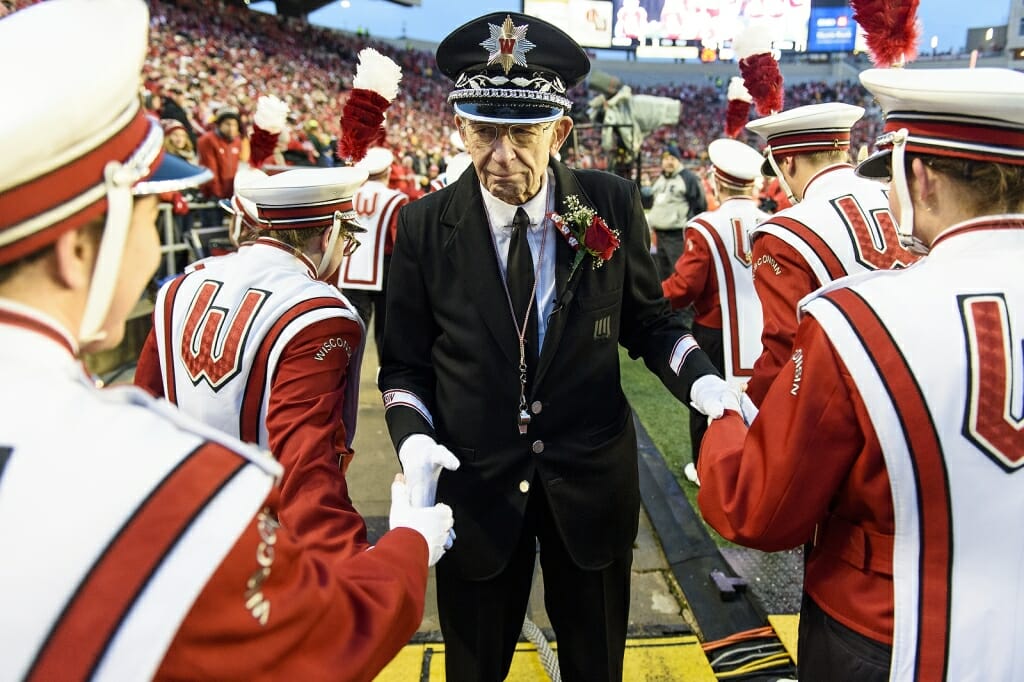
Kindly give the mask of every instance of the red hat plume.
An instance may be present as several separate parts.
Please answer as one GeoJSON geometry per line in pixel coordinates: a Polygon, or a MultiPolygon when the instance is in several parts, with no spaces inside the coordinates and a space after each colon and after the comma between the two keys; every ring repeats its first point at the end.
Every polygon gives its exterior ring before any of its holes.
{"type": "Polygon", "coordinates": [[[772,38],[769,26],[756,24],[750,26],[738,35],[733,42],[734,51],[739,59],[739,67],[744,85],[752,97],[759,116],[766,116],[782,110],[784,96],[782,75],[777,62],[771,52],[772,38]]]}
{"type": "Polygon", "coordinates": [[[742,77],[732,77],[727,92],[727,105],[725,126],[725,134],[730,137],[735,138],[740,134],[749,120],[752,98],[749,92],[744,85],[742,77]]]}
{"type": "Polygon", "coordinates": [[[342,110],[341,120],[342,134],[339,144],[339,154],[354,163],[364,158],[367,149],[383,137],[385,132],[382,126],[385,112],[398,93],[398,84],[401,78],[401,69],[394,61],[371,48],[365,48],[360,53],[352,91],[342,110]]]}
{"type": "Polygon", "coordinates": [[[280,135],[286,123],[289,106],[274,95],[259,97],[256,111],[253,118],[253,133],[250,138],[250,165],[255,168],[260,168],[272,154],[278,143],[280,135]]]}
{"type": "Polygon", "coordinates": [[[920,34],[920,28],[916,16],[919,0],[850,0],[854,19],[864,31],[870,58],[877,67],[901,66],[917,57],[917,45],[920,34]]]}

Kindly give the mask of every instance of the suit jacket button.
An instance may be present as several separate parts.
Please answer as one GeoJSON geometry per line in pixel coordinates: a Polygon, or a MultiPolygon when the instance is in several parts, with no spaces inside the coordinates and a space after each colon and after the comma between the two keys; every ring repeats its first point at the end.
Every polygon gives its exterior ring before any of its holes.
{"type": "Polygon", "coordinates": [[[541,413],[543,407],[541,401],[533,401],[530,407],[532,414],[536,415],[541,413]]]}
{"type": "Polygon", "coordinates": [[[522,480],[519,485],[520,492],[524,494],[528,492],[530,488],[530,483],[526,480],[522,480]]]}
{"type": "Polygon", "coordinates": [[[543,441],[539,440],[535,440],[532,444],[531,448],[534,453],[539,454],[543,452],[545,448],[543,441]]]}

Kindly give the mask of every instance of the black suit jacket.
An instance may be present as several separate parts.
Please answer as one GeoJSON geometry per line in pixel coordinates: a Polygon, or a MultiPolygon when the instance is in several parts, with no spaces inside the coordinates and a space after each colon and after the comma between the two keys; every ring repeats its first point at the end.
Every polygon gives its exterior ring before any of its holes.
{"type": "Polygon", "coordinates": [[[571,170],[553,159],[556,210],[563,210],[565,196],[577,195],[620,234],[621,246],[601,268],[593,269],[589,255],[569,278],[574,253],[562,236],[553,233],[556,251],[556,301],[527,400],[535,409],[526,436],[518,434],[518,344],[493,246],[476,173],[464,173],[456,183],[402,208],[387,289],[387,320],[378,382],[387,406],[386,419],[396,449],[409,434],[426,432],[451,449],[462,462],[457,472],[442,472],[437,499],[453,507],[457,541],[445,559],[468,579],[491,577],[503,568],[518,538],[528,495],[523,489],[538,475],[547,490],[554,518],[573,558],[582,568],[600,568],[631,548],[637,532],[639,497],[635,434],[629,406],[620,386],[618,343],[644,362],[685,405],[694,379],[716,371],[700,349],[690,352],[677,374],[669,359],[688,343],[689,330],[665,300],[649,250],[649,235],[635,184],[604,172],[571,170]]]}

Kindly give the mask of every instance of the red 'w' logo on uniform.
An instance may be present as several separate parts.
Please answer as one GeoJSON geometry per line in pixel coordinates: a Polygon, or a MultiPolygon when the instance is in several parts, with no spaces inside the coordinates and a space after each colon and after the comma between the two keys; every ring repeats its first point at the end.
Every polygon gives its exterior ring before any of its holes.
{"type": "Polygon", "coordinates": [[[184,327],[180,350],[183,364],[194,385],[204,380],[216,391],[240,372],[246,339],[257,314],[269,296],[270,292],[254,289],[247,290],[238,308],[234,311],[226,328],[225,323],[232,311],[212,304],[223,283],[207,280],[201,284],[189,308],[184,327]]]}
{"type": "Polygon", "coordinates": [[[499,38],[498,40],[501,54],[511,54],[514,50],[516,42],[516,39],[512,38],[499,38]]]}
{"type": "Polygon", "coordinates": [[[851,236],[856,253],[855,257],[861,264],[870,269],[891,269],[905,267],[919,258],[901,246],[893,217],[889,210],[884,208],[876,209],[866,212],[854,195],[845,195],[830,201],[838,211],[851,236]]]}
{"type": "Polygon", "coordinates": [[[355,199],[355,209],[358,215],[366,217],[372,216],[376,211],[378,196],[376,193],[369,194],[361,193],[357,193],[355,199]]]}
{"type": "Polygon", "coordinates": [[[963,435],[1007,471],[1020,470],[1024,464],[1024,419],[1014,415],[1023,412],[1021,396],[1014,396],[1014,385],[1019,391],[1022,383],[1021,356],[1013,353],[1015,342],[1019,350],[1024,351],[1020,340],[1012,337],[1006,300],[1002,294],[958,296],[970,360],[968,395],[963,431],[963,435]]]}

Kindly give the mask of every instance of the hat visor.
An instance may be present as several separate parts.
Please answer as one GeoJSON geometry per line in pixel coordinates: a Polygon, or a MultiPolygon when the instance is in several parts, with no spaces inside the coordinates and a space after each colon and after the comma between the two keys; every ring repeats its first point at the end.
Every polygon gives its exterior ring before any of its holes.
{"type": "Polygon", "coordinates": [[[347,214],[347,213],[342,216],[343,223],[342,230],[352,234],[359,234],[366,233],[367,231],[366,227],[358,220],[355,214],[347,214]]]}
{"type": "Polygon", "coordinates": [[[565,110],[561,107],[538,101],[524,102],[513,100],[502,100],[491,102],[458,102],[454,104],[454,112],[465,120],[498,123],[518,123],[525,124],[550,122],[562,118],[565,114],[565,110]]]}
{"type": "Polygon", "coordinates": [[[235,209],[230,199],[220,199],[218,202],[218,206],[229,215],[235,215],[236,213],[235,209]]]}
{"type": "Polygon", "coordinates": [[[886,149],[875,153],[867,158],[856,167],[856,172],[859,176],[871,179],[882,180],[889,180],[891,177],[891,149],[886,149]]]}
{"type": "Polygon", "coordinates": [[[768,158],[766,157],[761,166],[760,170],[762,175],[766,177],[775,177],[776,173],[770,162],[768,158]]]}
{"type": "Polygon", "coordinates": [[[212,172],[206,168],[190,164],[180,157],[169,153],[165,153],[156,169],[150,177],[136,184],[133,188],[133,195],[140,196],[178,191],[199,186],[213,178],[212,172]]]}

